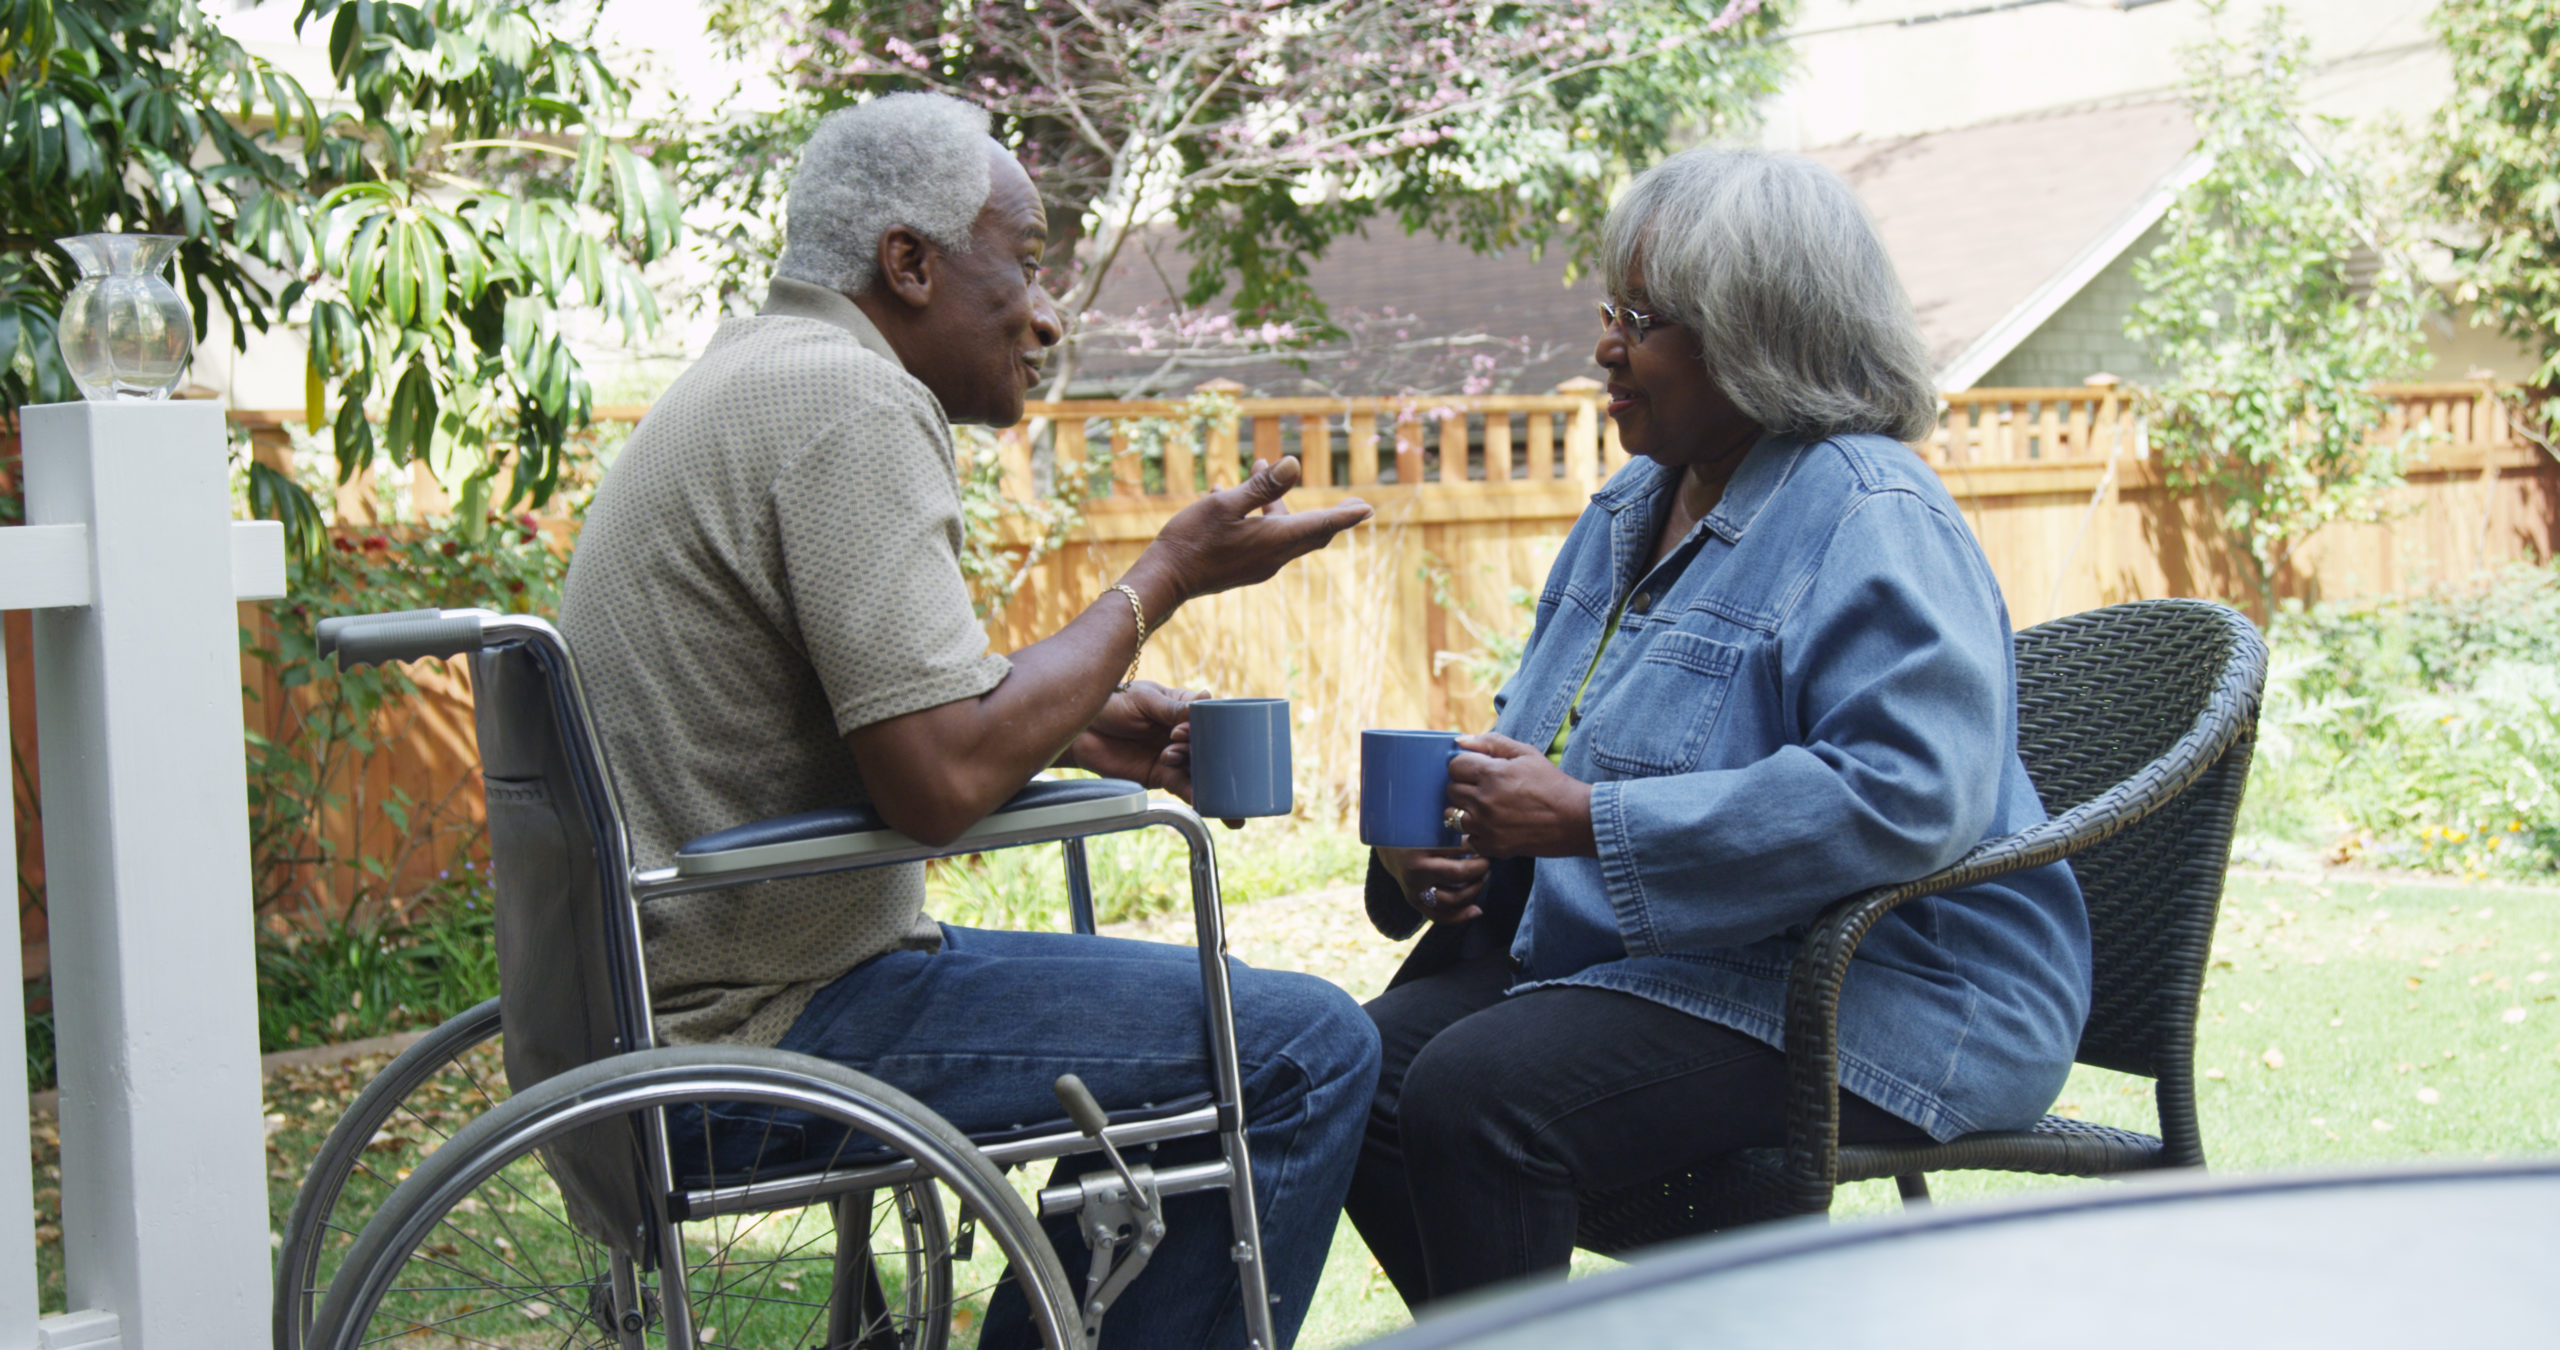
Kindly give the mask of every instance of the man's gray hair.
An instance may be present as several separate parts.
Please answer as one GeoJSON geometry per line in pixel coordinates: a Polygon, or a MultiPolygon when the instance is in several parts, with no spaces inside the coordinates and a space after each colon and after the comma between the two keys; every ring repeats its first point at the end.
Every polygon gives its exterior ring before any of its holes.
{"type": "Polygon", "coordinates": [[[1616,297],[1639,289],[1653,310],[1696,333],[1707,369],[1736,407],[1764,429],[1810,441],[1851,432],[1878,433],[1913,443],[1936,429],[1939,401],[1924,339],[1896,271],[1859,200],[1839,176],[1805,158],[1748,150],[1698,148],[1669,158],[1637,177],[1603,223],[1602,276],[1616,297]]]}
{"type": "Polygon", "coordinates": [[[990,194],[990,117],[984,109],[942,94],[899,92],[831,113],[819,123],[802,147],[787,199],[786,243],[776,274],[849,294],[865,292],[875,279],[880,239],[893,227],[905,226],[952,253],[967,252],[975,221],[990,194]]]}

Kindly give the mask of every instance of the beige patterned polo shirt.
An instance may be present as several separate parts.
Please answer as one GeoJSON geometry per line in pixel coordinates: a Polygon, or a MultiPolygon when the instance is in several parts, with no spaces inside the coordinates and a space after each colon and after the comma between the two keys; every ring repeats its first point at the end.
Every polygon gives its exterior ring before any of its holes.
{"type": "MultiPolygon", "coordinates": [[[[777,278],[760,315],[724,323],[701,358],[655,404],[611,467],[588,513],[567,579],[561,619],[605,745],[640,867],[665,866],[685,840],[757,819],[869,800],[843,733],[891,717],[987,692],[1010,671],[975,619],[958,563],[962,518],[952,435],[938,402],[849,299],[820,287],[777,278]]],[[[643,907],[643,931],[657,1030],[666,1042],[777,1042],[820,986],[881,952],[938,939],[923,911],[924,868],[914,864],[658,899],[643,907]]]]}

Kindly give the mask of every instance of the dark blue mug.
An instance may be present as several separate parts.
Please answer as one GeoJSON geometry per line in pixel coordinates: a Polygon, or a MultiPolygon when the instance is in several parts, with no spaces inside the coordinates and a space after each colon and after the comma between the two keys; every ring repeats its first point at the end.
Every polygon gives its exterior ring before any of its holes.
{"type": "Polygon", "coordinates": [[[1198,699],[1189,705],[1191,758],[1190,769],[1194,808],[1201,816],[1220,819],[1289,815],[1293,808],[1293,777],[1288,700],[1275,698],[1198,699]]]}
{"type": "Polygon", "coordinates": [[[1365,845],[1389,847],[1454,849],[1463,846],[1459,833],[1446,827],[1448,766],[1458,752],[1455,732],[1416,730],[1364,730],[1361,734],[1361,793],[1359,837],[1365,845]]]}

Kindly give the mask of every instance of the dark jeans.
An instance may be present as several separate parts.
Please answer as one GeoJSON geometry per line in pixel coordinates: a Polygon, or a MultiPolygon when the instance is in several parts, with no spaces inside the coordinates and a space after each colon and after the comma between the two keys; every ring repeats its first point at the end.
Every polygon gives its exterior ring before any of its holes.
{"type": "MultiPolygon", "coordinates": [[[[1168,1100],[1211,1087],[1197,953],[1193,948],[1099,937],[945,927],[940,952],[892,951],[822,988],[779,1046],[868,1072],[920,1099],[965,1132],[1005,1130],[1062,1116],[1050,1086],[1061,1072],[1076,1072],[1108,1109],[1168,1100]]],[[[1315,976],[1255,969],[1228,961],[1252,1163],[1279,1345],[1293,1342],[1328,1254],[1357,1143],[1360,1104],[1372,1094],[1375,1036],[1349,995],[1315,976]]],[[[1240,1349],[1246,1344],[1225,1192],[1214,1190],[1167,1201],[1167,1239],[1105,1320],[1103,1347],[1240,1349]]],[[[1035,1344],[1023,1298],[1008,1281],[991,1300],[980,1344],[987,1347],[1035,1344]]],[[[1044,1224],[1080,1294],[1088,1252],[1071,1217],[1044,1224]]],[[[1159,1165],[1217,1157],[1211,1141],[1182,1141],[1145,1158],[1159,1165]]],[[[1097,1156],[1058,1163],[1050,1180],[1065,1181],[1097,1167],[1097,1156]]]]}
{"type": "MultiPolygon", "coordinates": [[[[1366,1006],[1383,1040],[1381,1076],[1346,1210],[1410,1307],[1505,1280],[1565,1270],[1575,1242],[1579,1191],[1627,1186],[1692,1167],[1735,1149],[1779,1145],[1784,1131],[1785,1062],[1781,1053],[1747,1035],[1634,996],[1601,989],[1544,988],[1506,997],[1513,973],[1506,953],[1480,954],[1396,985],[1366,1006]]],[[[1844,1092],[1841,1131],[1845,1142],[1925,1139],[1918,1128],[1844,1092]]]]}

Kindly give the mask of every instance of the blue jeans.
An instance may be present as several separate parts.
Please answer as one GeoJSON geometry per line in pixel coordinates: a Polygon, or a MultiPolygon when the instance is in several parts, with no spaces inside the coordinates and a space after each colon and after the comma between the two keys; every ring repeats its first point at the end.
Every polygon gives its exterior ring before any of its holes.
{"type": "MultiPolygon", "coordinates": [[[[945,927],[941,952],[894,951],[865,964],[819,991],[778,1047],[843,1063],[917,1097],[965,1132],[982,1133],[1063,1118],[1050,1086],[1064,1071],[1078,1074],[1108,1110],[1165,1101],[1212,1088],[1197,954],[1193,948],[1100,937],[945,927]]],[[[1373,1023],[1343,990],[1315,976],[1253,969],[1229,960],[1251,1155],[1275,1328],[1282,1347],[1293,1341],[1324,1265],[1357,1157],[1380,1058],[1373,1023]]],[[[1167,1201],[1167,1239],[1104,1320],[1106,1347],[1243,1347],[1246,1342],[1226,1197],[1210,1190],[1167,1201]]],[[[1036,1345],[1024,1301],[1008,1281],[994,1296],[980,1344],[985,1347],[1036,1345]]],[[[1045,1225],[1079,1293],[1090,1257],[1070,1218],[1045,1225]]],[[[1160,1165],[1216,1156],[1214,1139],[1163,1145],[1154,1160],[1160,1165]]],[[[1101,1164],[1097,1156],[1059,1163],[1055,1179],[1068,1180],[1101,1164]]]]}

